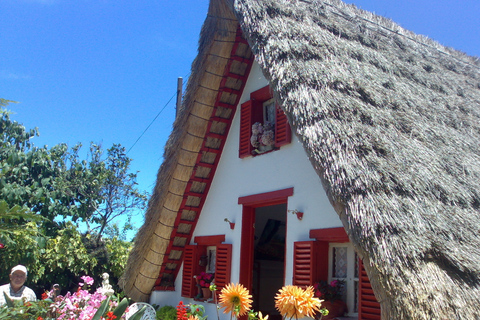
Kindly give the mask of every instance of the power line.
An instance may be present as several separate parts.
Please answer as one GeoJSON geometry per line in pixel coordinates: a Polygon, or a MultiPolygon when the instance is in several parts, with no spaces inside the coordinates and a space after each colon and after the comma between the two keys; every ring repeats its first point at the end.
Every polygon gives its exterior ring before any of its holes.
{"type": "MultiPolygon", "coordinates": [[[[132,146],[130,147],[126,153],[128,154],[142,137],[160,115],[163,111],[168,105],[171,101],[177,94],[177,92],[175,92],[163,107],[154,118],[150,123],[145,129],[142,133],[136,140],[132,146]]],[[[189,73],[184,77],[186,78],[191,74],[189,73]]],[[[187,82],[186,80],[183,85],[185,87],[187,82]]]]}

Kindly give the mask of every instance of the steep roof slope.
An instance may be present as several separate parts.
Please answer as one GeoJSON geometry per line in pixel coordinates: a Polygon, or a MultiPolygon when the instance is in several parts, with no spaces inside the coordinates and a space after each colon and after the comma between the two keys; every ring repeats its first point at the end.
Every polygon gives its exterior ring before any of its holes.
{"type": "Polygon", "coordinates": [[[383,319],[472,319],[479,314],[480,285],[480,64],[478,60],[403,29],[392,22],[336,0],[315,1],[267,0],[238,0],[233,4],[228,1],[212,0],[200,43],[199,55],[192,68],[192,76],[184,104],[185,111],[176,123],[165,152],[165,162],[160,169],[155,192],[150,202],[145,224],[140,231],[124,277],[126,292],[144,299],[149,293],[138,294],[135,286],[152,287],[160,268],[143,268],[144,261],[152,259],[150,252],[162,257],[166,248],[158,245],[153,233],[167,238],[174,219],[163,219],[168,215],[160,209],[175,187],[181,196],[181,188],[174,186],[171,178],[182,159],[177,146],[188,140],[187,125],[193,103],[193,93],[198,92],[205,74],[205,65],[222,63],[218,60],[206,61],[205,51],[213,47],[212,35],[234,27],[238,21],[263,72],[274,90],[275,97],[285,111],[294,131],[301,141],[324,184],[325,190],[364,262],[382,309],[383,319]]]}
{"type": "Polygon", "coordinates": [[[241,0],[234,6],[242,28],[259,63],[297,135],[301,140],[315,168],[323,180],[327,193],[341,218],[352,241],[365,262],[385,319],[443,319],[456,314],[459,319],[472,319],[480,314],[480,165],[480,66],[479,61],[398,27],[390,21],[336,1],[263,1],[241,0]]]}

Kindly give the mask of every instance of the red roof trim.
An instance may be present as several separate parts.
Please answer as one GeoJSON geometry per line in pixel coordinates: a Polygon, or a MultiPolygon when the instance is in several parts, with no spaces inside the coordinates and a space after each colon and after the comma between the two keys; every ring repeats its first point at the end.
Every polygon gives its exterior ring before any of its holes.
{"type": "Polygon", "coordinates": [[[225,242],[225,236],[223,233],[223,235],[203,236],[197,236],[194,238],[194,242],[198,245],[206,245],[211,246],[215,245],[220,244],[223,242],[225,242]]]}
{"type": "Polygon", "coordinates": [[[168,288],[165,286],[159,286],[161,279],[164,274],[170,274],[174,282],[179,271],[183,258],[183,253],[179,260],[169,261],[169,255],[173,247],[173,240],[178,236],[177,229],[180,222],[185,223],[181,216],[181,212],[185,209],[199,212],[194,221],[189,222],[192,226],[190,233],[180,235],[186,239],[186,244],[190,243],[192,235],[199,217],[206,198],[218,164],[231,124],[234,114],[248,77],[253,61],[253,55],[249,58],[241,58],[241,61],[247,64],[245,76],[241,77],[244,81],[237,93],[236,101],[230,105],[221,101],[222,93],[226,91],[224,85],[231,72],[232,61],[236,59],[236,52],[239,42],[245,43],[240,27],[237,28],[236,44],[233,46],[230,57],[224,72],[224,76],[221,82],[217,96],[214,109],[210,118],[207,127],[206,134],[202,145],[201,150],[205,149],[205,145],[207,137],[214,137],[221,140],[217,157],[214,164],[206,164],[200,162],[202,155],[201,151],[198,154],[195,167],[189,181],[199,180],[195,176],[196,167],[203,166],[211,168],[209,179],[201,179],[206,185],[203,194],[192,194],[201,199],[198,207],[191,207],[186,205],[188,196],[191,192],[190,188],[192,184],[189,182],[184,193],[184,198],[181,204],[174,224],[175,226],[171,236],[169,244],[166,250],[157,282],[155,288],[168,288]],[[217,107],[229,108],[233,110],[229,120],[225,121],[226,125],[224,135],[215,134],[211,130],[212,120],[215,116],[217,107]],[[176,267],[172,269],[167,268],[167,263],[175,263],[176,267]]]}
{"type": "Polygon", "coordinates": [[[338,242],[348,242],[350,241],[346,232],[344,228],[342,227],[336,227],[338,228],[334,228],[314,229],[310,230],[309,237],[318,240],[316,241],[338,242]]]}
{"type": "Polygon", "coordinates": [[[268,85],[264,87],[251,93],[250,96],[251,100],[266,101],[272,98],[273,97],[273,93],[269,85],[268,85]]]}
{"type": "Polygon", "coordinates": [[[277,202],[281,203],[285,203],[285,202],[288,197],[293,195],[294,187],[291,188],[283,189],[275,191],[258,194],[241,197],[238,198],[238,204],[255,207],[256,206],[262,206],[275,204],[277,202]]]}

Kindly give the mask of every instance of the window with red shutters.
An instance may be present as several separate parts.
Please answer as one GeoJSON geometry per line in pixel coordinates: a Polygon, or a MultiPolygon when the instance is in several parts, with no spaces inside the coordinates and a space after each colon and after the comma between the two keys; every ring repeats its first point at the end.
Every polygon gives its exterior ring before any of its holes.
{"type": "MultiPolygon", "coordinates": [[[[317,240],[294,242],[293,277],[292,284],[304,287],[311,285],[318,281],[323,280],[328,281],[329,265],[329,243],[344,243],[348,242],[348,237],[343,228],[328,228],[326,229],[316,229],[310,231],[310,237],[317,240]]],[[[368,319],[377,320],[381,320],[380,315],[380,305],[376,299],[361,260],[358,261],[359,268],[358,303],[358,320],[364,320],[368,319]]]]}
{"type": "Polygon", "coordinates": [[[272,100],[273,96],[269,86],[250,93],[250,99],[241,105],[240,114],[240,130],[239,153],[239,157],[243,158],[260,154],[272,150],[277,149],[291,142],[291,130],[286,116],[281,108],[272,100]],[[255,135],[255,139],[256,147],[252,143],[252,127],[255,123],[259,123],[264,129],[268,119],[271,124],[273,121],[272,135],[273,133],[273,142],[270,138],[262,139],[262,134],[255,135]],[[262,142],[269,141],[267,146],[262,142]]]}
{"type": "Polygon", "coordinates": [[[198,290],[194,276],[198,275],[202,272],[208,272],[207,265],[203,263],[198,262],[207,255],[207,248],[216,247],[215,262],[215,283],[220,291],[224,286],[230,282],[231,268],[231,259],[232,245],[220,243],[226,240],[224,235],[218,236],[195,237],[195,242],[198,244],[185,246],[184,254],[181,294],[182,297],[193,298],[197,295],[198,290]]]}

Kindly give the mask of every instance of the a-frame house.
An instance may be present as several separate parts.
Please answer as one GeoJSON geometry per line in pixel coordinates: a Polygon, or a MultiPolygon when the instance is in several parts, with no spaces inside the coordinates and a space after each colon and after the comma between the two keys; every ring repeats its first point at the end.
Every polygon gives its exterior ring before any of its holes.
{"type": "MultiPolygon", "coordinates": [[[[310,1],[290,0],[211,0],[183,103],[167,145],[143,226],[138,233],[121,284],[131,298],[161,305],[194,302],[197,291],[194,276],[203,271],[215,273],[215,282],[220,288],[229,282],[241,282],[253,292],[256,308],[275,317],[273,299],[276,289],[285,284],[310,285],[319,280],[343,279],[348,287],[344,299],[348,307],[347,316],[365,319],[473,319],[479,316],[480,283],[480,64],[478,60],[408,31],[388,20],[337,0],[310,1]]],[[[216,313],[214,305],[205,303],[213,318],[216,313]]]]}

